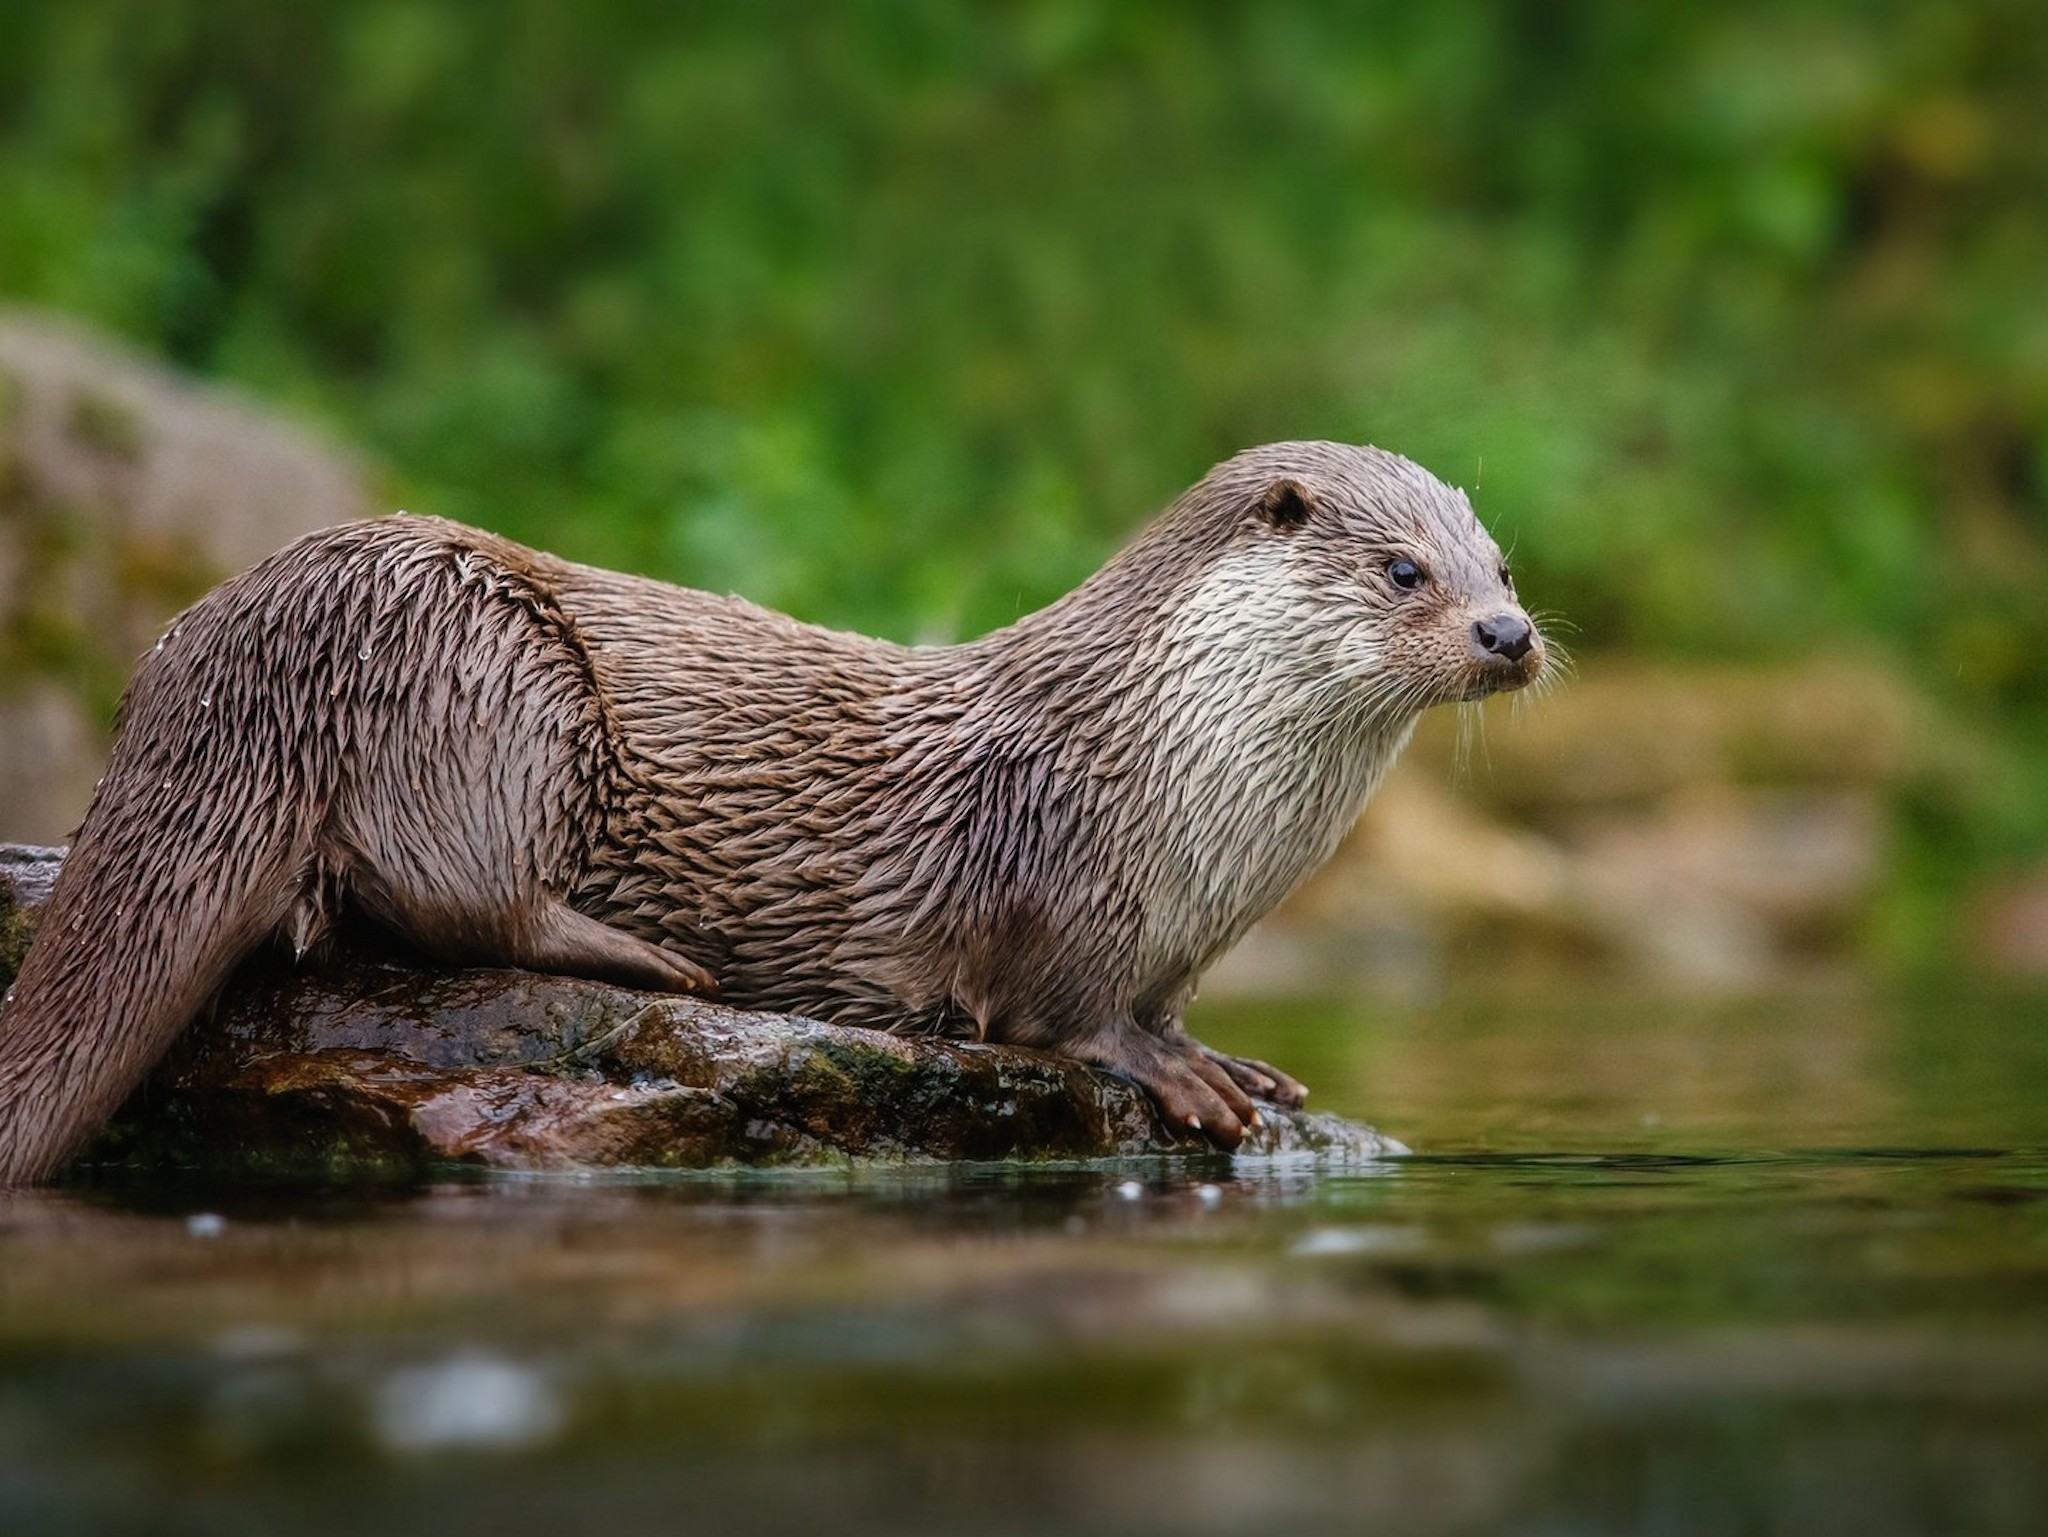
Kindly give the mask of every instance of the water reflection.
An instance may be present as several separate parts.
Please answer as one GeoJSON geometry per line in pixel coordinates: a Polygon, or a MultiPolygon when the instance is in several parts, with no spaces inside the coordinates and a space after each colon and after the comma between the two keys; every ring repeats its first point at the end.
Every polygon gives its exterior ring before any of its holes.
{"type": "Polygon", "coordinates": [[[2026,1134],[2048,1082],[2034,1014],[1993,999],[1972,1008],[1784,1009],[1775,1015],[1473,1015],[1371,1022],[1305,1013],[1263,1027],[1323,1052],[1318,1088],[1433,1151],[1369,1173],[1220,1159],[1044,1169],[938,1168],[616,1179],[478,1179],[387,1189],[141,1185],[29,1193],[0,1202],[0,1531],[662,1530],[707,1524],[759,1531],[1800,1531],[2038,1531],[2048,1480],[2048,1139],[2026,1134]],[[1669,1068],[1695,1053],[1714,1070],[1675,1088],[1669,1068]]]}

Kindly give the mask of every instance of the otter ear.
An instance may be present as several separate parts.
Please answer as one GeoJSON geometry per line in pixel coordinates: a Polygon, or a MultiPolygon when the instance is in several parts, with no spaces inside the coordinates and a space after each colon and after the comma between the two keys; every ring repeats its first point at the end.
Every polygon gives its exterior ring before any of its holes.
{"type": "Polygon", "coordinates": [[[1255,512],[1262,521],[1279,530],[1288,531],[1300,528],[1308,521],[1315,506],[1314,497],[1300,482],[1289,478],[1274,480],[1261,494],[1255,504],[1255,512]]]}

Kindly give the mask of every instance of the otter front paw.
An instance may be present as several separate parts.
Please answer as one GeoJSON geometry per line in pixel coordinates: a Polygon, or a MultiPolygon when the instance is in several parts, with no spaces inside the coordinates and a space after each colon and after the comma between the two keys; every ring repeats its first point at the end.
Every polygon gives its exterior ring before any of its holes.
{"type": "Polygon", "coordinates": [[[1199,1132],[1224,1151],[1235,1150],[1259,1116],[1250,1098],[1222,1065],[1209,1059],[1204,1053],[1133,1031],[1115,1038],[1105,1049],[1087,1054],[1089,1059],[1137,1083],[1148,1092],[1169,1124],[1199,1132]]]}
{"type": "Polygon", "coordinates": [[[1247,1094],[1290,1109],[1301,1108],[1308,1094],[1306,1087],[1286,1073],[1262,1061],[1230,1056],[1193,1042],[1203,1058],[1223,1069],[1247,1094]]]}

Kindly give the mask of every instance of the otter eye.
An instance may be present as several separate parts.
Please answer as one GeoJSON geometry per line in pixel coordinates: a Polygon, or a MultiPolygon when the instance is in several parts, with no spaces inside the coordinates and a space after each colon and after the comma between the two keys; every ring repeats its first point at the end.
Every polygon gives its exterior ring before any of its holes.
{"type": "Polygon", "coordinates": [[[1390,561],[1386,568],[1387,575],[1396,586],[1406,590],[1415,590],[1422,586],[1427,575],[1416,562],[1404,558],[1390,561]]]}
{"type": "Polygon", "coordinates": [[[1513,579],[1507,564],[1501,564],[1498,573],[1499,579],[1503,586],[1511,591],[1513,587],[1513,579]]]}

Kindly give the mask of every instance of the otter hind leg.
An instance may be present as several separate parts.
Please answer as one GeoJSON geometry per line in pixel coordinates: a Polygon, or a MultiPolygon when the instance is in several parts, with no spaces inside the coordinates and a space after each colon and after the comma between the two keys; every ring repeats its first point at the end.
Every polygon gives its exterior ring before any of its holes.
{"type": "Polygon", "coordinates": [[[359,880],[356,895],[373,915],[444,963],[455,965],[508,966],[656,991],[714,995],[716,988],[711,974],[695,962],[579,912],[546,892],[510,889],[491,896],[483,892],[398,888],[381,881],[359,880]]]}
{"type": "Polygon", "coordinates": [[[694,962],[581,913],[555,898],[545,898],[539,919],[512,947],[508,960],[531,969],[577,976],[651,990],[713,996],[716,983],[710,973],[694,962]]]}
{"type": "Polygon", "coordinates": [[[472,857],[466,850],[456,857],[377,864],[360,857],[348,868],[342,884],[353,902],[375,919],[443,963],[461,966],[509,966],[656,991],[712,995],[716,991],[713,976],[696,962],[578,911],[529,876],[513,872],[510,859],[498,862],[472,857]]]}

